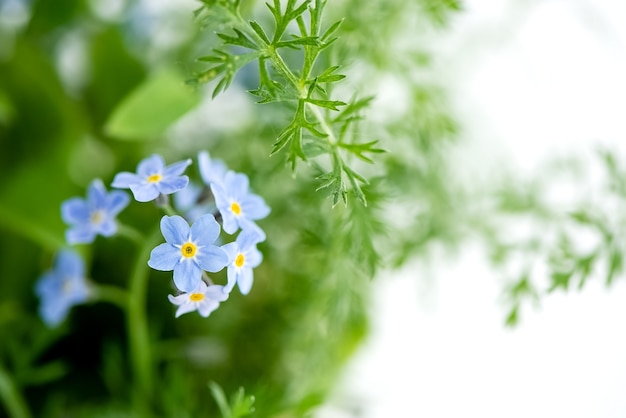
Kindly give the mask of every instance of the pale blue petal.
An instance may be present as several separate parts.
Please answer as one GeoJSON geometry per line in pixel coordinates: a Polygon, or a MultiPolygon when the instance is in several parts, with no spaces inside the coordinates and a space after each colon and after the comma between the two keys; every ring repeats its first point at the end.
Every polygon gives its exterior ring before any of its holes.
{"type": "Polygon", "coordinates": [[[133,184],[137,184],[142,182],[142,178],[138,176],[134,173],[126,172],[120,172],[115,176],[113,181],[110,187],[119,188],[129,188],[133,184]]]}
{"type": "Polygon", "coordinates": [[[223,180],[224,176],[227,171],[226,165],[220,160],[211,160],[209,153],[205,151],[201,151],[198,155],[198,160],[200,173],[201,177],[205,184],[210,185],[213,183],[220,182],[223,180]]]}
{"type": "Polygon", "coordinates": [[[194,311],[197,307],[195,303],[188,302],[181,305],[180,305],[175,314],[176,319],[177,318],[184,314],[194,311]]]}
{"type": "Polygon", "coordinates": [[[259,242],[262,242],[266,240],[266,235],[265,233],[257,224],[250,220],[244,218],[240,218],[238,221],[243,231],[247,231],[252,232],[258,235],[259,238],[259,242]]]}
{"type": "Polygon", "coordinates": [[[187,211],[191,209],[195,206],[197,201],[200,196],[202,189],[197,185],[193,183],[189,183],[186,187],[176,192],[173,196],[174,205],[178,210],[183,211],[187,211]]]}
{"type": "Polygon", "coordinates": [[[220,234],[220,227],[212,214],[206,214],[199,218],[195,222],[191,227],[191,236],[193,241],[200,247],[212,245],[220,234]]]}
{"type": "Polygon", "coordinates": [[[61,212],[63,221],[67,224],[71,224],[84,223],[89,222],[91,214],[89,209],[84,199],[76,197],[67,200],[62,203],[61,208],[61,212]]]}
{"type": "Polygon", "coordinates": [[[245,174],[241,173],[236,173],[230,170],[225,176],[224,183],[230,194],[232,196],[239,200],[247,195],[249,187],[249,179],[245,174]]]}
{"type": "Polygon", "coordinates": [[[206,318],[207,317],[214,311],[219,307],[219,302],[215,301],[207,300],[209,301],[204,301],[198,304],[197,308],[198,312],[201,316],[206,318]]]}
{"type": "Polygon", "coordinates": [[[171,303],[177,305],[181,305],[186,302],[188,301],[188,295],[186,294],[180,294],[176,296],[170,295],[168,295],[168,298],[171,303]]]}
{"type": "Polygon", "coordinates": [[[190,230],[188,223],[181,217],[177,215],[172,216],[162,216],[160,223],[160,229],[166,241],[171,244],[181,245],[188,241],[190,230]]]}
{"type": "Polygon", "coordinates": [[[251,268],[242,268],[237,282],[240,290],[241,294],[246,295],[250,292],[253,282],[253,272],[251,268]]]}
{"type": "Polygon", "coordinates": [[[225,232],[229,234],[234,234],[239,228],[238,218],[234,216],[230,210],[223,210],[225,211],[220,210],[222,217],[222,228],[225,232]]]}
{"type": "Polygon", "coordinates": [[[151,268],[161,271],[172,271],[181,258],[181,253],[179,249],[167,243],[163,243],[154,248],[151,252],[148,264],[151,268]]]}
{"type": "Polygon", "coordinates": [[[241,202],[242,211],[247,218],[254,220],[262,219],[266,217],[270,212],[270,208],[266,204],[264,200],[259,196],[251,194],[244,198],[241,202]]]}
{"type": "Polygon", "coordinates": [[[158,154],[153,154],[152,156],[148,157],[140,162],[137,167],[137,174],[141,177],[148,177],[154,174],[162,174],[165,167],[164,159],[158,154]]]}
{"type": "Polygon", "coordinates": [[[109,237],[113,235],[117,232],[117,225],[114,219],[112,218],[108,218],[104,220],[95,228],[97,232],[106,237],[109,237]]]}
{"type": "Polygon", "coordinates": [[[66,240],[70,245],[79,244],[85,244],[92,243],[94,240],[96,235],[96,231],[88,225],[81,225],[67,230],[65,234],[66,240]]]}
{"type": "Polygon", "coordinates": [[[185,170],[192,162],[191,158],[186,160],[182,161],[172,164],[164,169],[163,173],[163,177],[167,177],[167,178],[171,177],[180,176],[185,170]]]}
{"type": "Polygon", "coordinates": [[[226,244],[222,246],[221,247],[227,255],[229,264],[235,261],[236,257],[239,252],[239,247],[238,243],[234,242],[231,242],[226,244]]]}
{"type": "Polygon", "coordinates": [[[148,183],[131,184],[130,187],[135,199],[139,202],[148,202],[154,200],[158,197],[160,193],[158,188],[155,183],[146,184],[148,183]]]}
{"type": "Polygon", "coordinates": [[[171,194],[185,188],[189,182],[189,178],[187,176],[173,177],[166,177],[164,176],[162,180],[158,184],[158,188],[160,192],[164,194],[171,194]]]}
{"type": "Polygon", "coordinates": [[[108,213],[113,217],[123,210],[130,202],[130,198],[127,193],[120,191],[113,191],[108,194],[107,199],[106,208],[108,213]]]}
{"type": "Polygon", "coordinates": [[[227,271],[227,283],[223,290],[223,292],[228,293],[230,293],[234,287],[237,281],[238,272],[238,268],[231,264],[231,265],[228,266],[227,271]]]}
{"type": "Polygon", "coordinates": [[[83,259],[79,255],[72,251],[62,250],[64,251],[59,252],[56,258],[55,263],[55,270],[60,276],[65,277],[65,276],[83,278],[85,275],[85,268],[83,259]]]}
{"type": "Polygon", "coordinates": [[[89,207],[93,209],[102,209],[106,207],[107,199],[106,201],[107,192],[101,180],[99,179],[93,180],[88,188],[87,199],[89,207]]]}
{"type": "Polygon", "coordinates": [[[48,295],[57,293],[56,289],[59,287],[56,284],[56,272],[53,271],[49,271],[45,273],[41,277],[37,282],[35,286],[35,292],[38,297],[44,299],[48,297],[48,295]]]}
{"type": "Polygon", "coordinates": [[[245,230],[240,233],[237,238],[236,241],[237,244],[242,251],[246,251],[250,248],[254,247],[257,243],[262,242],[262,235],[258,231],[253,229],[248,229],[250,230],[245,230]]]}
{"type": "Polygon", "coordinates": [[[263,259],[262,253],[259,250],[254,247],[248,249],[244,255],[245,257],[245,265],[248,267],[253,268],[259,266],[263,259]]]}
{"type": "Polygon", "coordinates": [[[212,300],[216,300],[222,302],[228,299],[229,296],[227,292],[225,292],[224,287],[220,285],[211,285],[206,289],[205,293],[206,297],[212,300]]]}
{"type": "Polygon", "coordinates": [[[209,247],[204,247],[198,250],[196,254],[196,259],[199,266],[204,270],[211,272],[217,272],[223,269],[228,263],[228,257],[224,251],[220,247],[214,246],[207,246],[209,247]]]}
{"type": "Polygon", "coordinates": [[[200,268],[196,263],[189,259],[177,264],[174,268],[174,272],[173,276],[176,287],[183,292],[192,292],[198,284],[201,279],[202,270],[200,268]]]}
{"type": "Polygon", "coordinates": [[[209,186],[215,199],[216,205],[221,212],[227,209],[230,203],[230,199],[228,194],[226,190],[221,183],[214,183],[209,186]]]}
{"type": "Polygon", "coordinates": [[[56,301],[52,302],[45,302],[41,303],[39,310],[40,315],[45,324],[50,327],[56,326],[64,320],[68,313],[70,308],[67,304],[56,301]]]}

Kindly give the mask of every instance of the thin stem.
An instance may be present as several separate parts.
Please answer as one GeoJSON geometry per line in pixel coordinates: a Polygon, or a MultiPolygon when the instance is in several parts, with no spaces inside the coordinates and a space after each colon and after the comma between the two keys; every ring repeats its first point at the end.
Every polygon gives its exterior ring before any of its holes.
{"type": "Polygon", "coordinates": [[[125,311],[128,309],[130,299],[129,292],[124,289],[120,288],[116,286],[96,284],[92,288],[93,292],[94,300],[97,301],[109,302],[121,308],[125,311]]]}
{"type": "Polygon", "coordinates": [[[17,386],[7,371],[0,365],[0,398],[3,402],[11,418],[30,418],[31,414],[27,407],[27,405],[20,392],[17,386]]]}
{"type": "Polygon", "coordinates": [[[157,227],[139,249],[130,279],[127,324],[130,354],[135,380],[135,386],[136,406],[143,409],[139,412],[147,413],[152,394],[153,385],[152,370],[152,358],[150,348],[150,342],[146,312],[146,291],[149,272],[147,262],[152,249],[158,242],[159,230],[157,227]]]}
{"type": "Polygon", "coordinates": [[[139,245],[143,243],[145,239],[144,235],[140,232],[134,228],[128,225],[117,222],[118,229],[117,232],[118,234],[127,238],[135,243],[139,245]]]}
{"type": "Polygon", "coordinates": [[[19,214],[5,207],[0,206],[0,225],[16,234],[26,238],[53,252],[57,251],[66,246],[64,241],[57,236],[40,225],[35,224],[27,217],[19,214]]]}

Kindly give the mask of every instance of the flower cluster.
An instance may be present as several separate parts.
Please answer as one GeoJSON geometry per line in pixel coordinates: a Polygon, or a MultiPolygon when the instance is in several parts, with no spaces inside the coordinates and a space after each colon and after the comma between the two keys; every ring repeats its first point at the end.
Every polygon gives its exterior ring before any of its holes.
{"type": "MultiPolygon", "coordinates": [[[[173,272],[173,281],[180,294],[169,296],[170,302],[177,306],[176,317],[195,310],[205,318],[225,301],[235,286],[245,295],[250,292],[253,282],[253,269],[261,263],[262,255],[256,245],[266,240],[266,233],[254,222],[267,216],[271,211],[261,197],[250,192],[248,176],[230,171],[223,162],[211,159],[207,152],[200,152],[198,156],[200,176],[203,182],[200,186],[190,182],[189,177],[183,174],[192,161],[188,159],[167,166],[160,155],[155,154],[139,162],[136,173],[120,172],[115,176],[111,186],[117,189],[129,189],[137,202],[153,201],[169,213],[161,218],[160,227],[165,242],[152,249],[147,265],[156,270],[173,272]],[[207,274],[218,272],[227,268],[227,282],[224,286],[214,284],[207,274]],[[175,205],[184,215],[172,214],[168,196],[173,194],[175,205]],[[239,234],[233,238],[219,237],[222,230],[228,235],[239,234]]],[[[131,202],[127,192],[116,190],[108,192],[100,179],[96,179],[89,186],[86,199],[75,197],[67,200],[61,204],[62,219],[68,225],[66,240],[69,245],[92,243],[98,235],[109,237],[119,232],[120,226],[115,218],[131,202]]],[[[70,250],[62,250],[57,257],[54,269],[42,276],[36,286],[36,293],[41,299],[40,313],[45,323],[52,326],[61,322],[72,306],[89,300],[90,293],[85,274],[85,266],[80,256],[70,250]]]]}

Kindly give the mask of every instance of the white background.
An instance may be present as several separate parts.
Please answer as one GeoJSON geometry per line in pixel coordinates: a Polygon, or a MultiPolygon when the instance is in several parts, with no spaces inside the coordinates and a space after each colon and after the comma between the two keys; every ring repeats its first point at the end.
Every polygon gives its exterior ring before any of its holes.
{"type": "MultiPolygon", "coordinates": [[[[555,293],[543,298],[540,306],[524,309],[520,325],[513,330],[503,327],[505,312],[498,275],[485,264],[480,248],[467,248],[458,259],[448,259],[428,268],[416,262],[399,272],[386,274],[374,283],[373,328],[370,338],[351,363],[331,402],[316,414],[320,418],[452,417],[626,418],[626,283],[623,276],[609,289],[593,278],[581,292],[555,293]]],[[[463,127],[464,151],[460,153],[465,169],[479,176],[504,164],[521,176],[532,175],[539,163],[560,155],[590,154],[598,143],[626,148],[626,66],[626,1],[577,0],[511,1],[490,2],[468,1],[441,46],[438,58],[453,107],[463,127]]]]}

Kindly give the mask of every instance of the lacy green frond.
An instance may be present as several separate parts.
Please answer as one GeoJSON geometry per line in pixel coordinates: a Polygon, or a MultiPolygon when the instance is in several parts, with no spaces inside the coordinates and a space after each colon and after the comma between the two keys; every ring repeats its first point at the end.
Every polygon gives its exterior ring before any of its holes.
{"type": "Polygon", "coordinates": [[[231,22],[216,26],[217,37],[221,44],[209,55],[197,60],[213,64],[210,68],[198,74],[191,82],[204,83],[217,81],[213,91],[213,97],[227,89],[244,66],[253,61],[258,61],[259,86],[248,91],[259,98],[258,104],[281,102],[294,106],[290,122],[280,130],[269,155],[285,152],[285,160],[295,175],[299,162],[321,159],[331,165],[329,183],[317,189],[328,189],[334,205],[341,201],[346,202],[350,191],[364,205],[367,201],[360,185],[368,183],[342,154],[351,155],[368,162],[373,162],[371,155],[383,153],[382,149],[373,146],[377,141],[370,139],[359,144],[346,140],[347,133],[361,118],[361,113],[370,102],[371,98],[343,101],[333,97],[328,87],[345,79],[345,75],[337,73],[340,65],[326,65],[319,69],[315,66],[324,50],[337,39],[336,34],[344,20],[339,20],[324,29],[322,19],[326,0],[289,0],[283,5],[277,0],[266,4],[274,22],[273,33],[256,20],[245,21],[240,15],[238,2],[206,0],[202,13],[203,21],[210,25],[206,16],[216,17],[216,22],[231,22]],[[299,51],[301,60],[299,64],[283,50],[299,51]],[[241,48],[253,51],[245,54],[240,53],[241,48]],[[297,28],[298,33],[288,33],[292,28],[297,28]]]}

